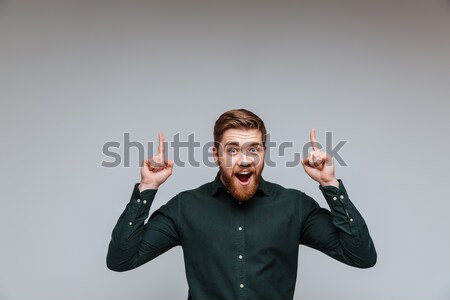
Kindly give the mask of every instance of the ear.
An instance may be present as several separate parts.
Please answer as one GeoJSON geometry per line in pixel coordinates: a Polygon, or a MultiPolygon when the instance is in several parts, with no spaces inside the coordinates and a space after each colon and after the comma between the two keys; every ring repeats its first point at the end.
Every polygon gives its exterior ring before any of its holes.
{"type": "Polygon", "coordinates": [[[217,148],[213,146],[212,149],[214,160],[216,164],[216,165],[220,165],[219,154],[218,155],[218,150],[217,148]]]}

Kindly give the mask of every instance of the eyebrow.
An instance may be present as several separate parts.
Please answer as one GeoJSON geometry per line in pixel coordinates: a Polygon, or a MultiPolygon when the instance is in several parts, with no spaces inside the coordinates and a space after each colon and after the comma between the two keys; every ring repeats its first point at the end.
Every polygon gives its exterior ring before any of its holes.
{"type": "Polygon", "coordinates": [[[262,146],[264,145],[260,142],[253,142],[248,145],[250,146],[262,146]]]}
{"type": "MultiPolygon", "coordinates": [[[[239,146],[239,143],[235,141],[229,141],[231,142],[227,142],[224,146],[224,148],[231,145],[232,146],[239,146]]],[[[248,145],[246,146],[254,146],[259,145],[257,146],[262,146],[264,145],[260,142],[253,142],[249,143],[244,143],[248,145]]]]}
{"type": "Polygon", "coordinates": [[[239,143],[235,141],[229,141],[231,142],[227,142],[224,146],[224,148],[231,145],[235,146],[239,146],[239,143]]]}

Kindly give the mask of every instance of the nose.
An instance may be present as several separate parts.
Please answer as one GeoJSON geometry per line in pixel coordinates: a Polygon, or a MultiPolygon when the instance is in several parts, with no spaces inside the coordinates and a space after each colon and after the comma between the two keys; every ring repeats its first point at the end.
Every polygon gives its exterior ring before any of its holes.
{"type": "Polygon", "coordinates": [[[242,167],[244,167],[252,165],[253,161],[253,158],[244,154],[242,154],[239,164],[242,167]]]}

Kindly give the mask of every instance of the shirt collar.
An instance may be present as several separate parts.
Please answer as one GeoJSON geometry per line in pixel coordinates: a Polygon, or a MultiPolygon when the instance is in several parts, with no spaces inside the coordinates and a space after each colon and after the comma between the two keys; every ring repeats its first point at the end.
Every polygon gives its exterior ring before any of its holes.
{"type": "MultiPolygon", "coordinates": [[[[212,183],[212,195],[215,196],[219,189],[223,189],[223,190],[227,191],[227,189],[224,185],[220,179],[220,172],[219,170],[213,182],[212,183]]],[[[268,195],[269,195],[269,188],[267,182],[261,177],[260,183],[258,187],[258,190],[262,192],[263,194],[268,195]]]]}

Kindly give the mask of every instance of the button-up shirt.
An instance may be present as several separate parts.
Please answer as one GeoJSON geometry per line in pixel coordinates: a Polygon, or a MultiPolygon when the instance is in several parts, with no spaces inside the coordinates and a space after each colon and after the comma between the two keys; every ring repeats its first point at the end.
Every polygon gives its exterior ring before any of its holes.
{"type": "Polygon", "coordinates": [[[226,300],[249,299],[258,300],[293,299],[297,270],[299,245],[303,244],[318,250],[346,264],[361,268],[367,268],[375,265],[377,255],[365,221],[350,200],[343,183],[339,180],[339,188],[332,186],[319,186],[331,210],[321,208],[313,198],[296,189],[289,189],[262,179],[254,196],[249,201],[237,201],[221,182],[218,172],[216,179],[197,188],[179,193],[153,213],[145,224],[157,190],[145,190],[139,193],[138,182],[134,187],[131,198],[113,230],[107,256],[107,267],[115,271],[124,271],[136,268],[178,245],[182,246],[189,291],[187,300],[226,300]]]}

